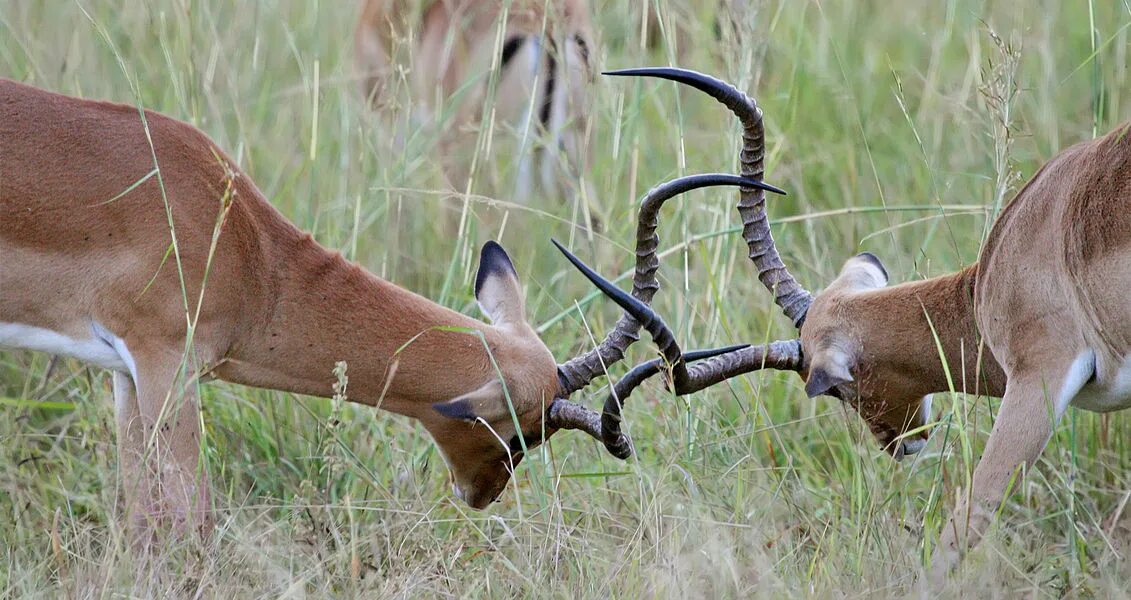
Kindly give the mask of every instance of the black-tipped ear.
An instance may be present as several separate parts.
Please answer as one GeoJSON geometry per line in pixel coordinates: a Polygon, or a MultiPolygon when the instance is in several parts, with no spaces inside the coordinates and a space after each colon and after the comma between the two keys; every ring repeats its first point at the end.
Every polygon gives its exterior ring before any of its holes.
{"type": "Polygon", "coordinates": [[[846,261],[837,278],[826,289],[838,288],[850,291],[862,291],[882,288],[888,285],[889,279],[888,272],[878,257],[869,252],[861,252],[846,261]]]}
{"type": "Polygon", "coordinates": [[[508,275],[517,277],[517,272],[508,254],[497,242],[490,240],[484,244],[481,250],[480,261],[474,288],[476,297],[480,295],[482,287],[490,275],[508,275]]]}
{"type": "Polygon", "coordinates": [[[497,325],[520,322],[525,320],[520,286],[514,266],[506,252],[500,245],[493,241],[488,241],[481,250],[480,262],[475,283],[475,295],[483,312],[497,325]]]}
{"type": "Polygon", "coordinates": [[[481,418],[489,422],[496,420],[507,412],[501,381],[494,379],[475,390],[449,401],[432,404],[432,408],[438,413],[446,417],[467,422],[475,422],[481,418]]]}
{"type": "Polygon", "coordinates": [[[431,406],[436,412],[446,417],[457,420],[469,422],[475,422],[477,418],[469,400],[462,398],[458,398],[454,400],[446,402],[435,403],[431,406]]]}
{"type": "Polygon", "coordinates": [[[827,394],[830,390],[839,385],[853,381],[852,375],[846,367],[834,364],[815,366],[810,369],[805,388],[807,395],[811,399],[821,395],[827,394]]]}
{"type": "Polygon", "coordinates": [[[877,256],[870,252],[862,252],[855,257],[865,261],[872,265],[879,270],[882,275],[885,286],[890,279],[886,268],[877,256]]]}

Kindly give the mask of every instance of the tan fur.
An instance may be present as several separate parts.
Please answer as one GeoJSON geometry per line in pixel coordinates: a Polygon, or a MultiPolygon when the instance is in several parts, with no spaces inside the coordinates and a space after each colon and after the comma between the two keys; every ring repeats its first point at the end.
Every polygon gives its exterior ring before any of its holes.
{"type": "Polygon", "coordinates": [[[154,169],[154,158],[138,111],[132,106],[75,99],[0,79],[0,264],[0,324],[15,323],[47,329],[77,340],[90,340],[95,323],[123,340],[137,364],[137,380],[119,372],[114,378],[121,461],[130,513],[143,530],[149,518],[170,518],[185,525],[207,525],[208,481],[199,464],[201,420],[196,390],[198,372],[236,383],[317,396],[331,396],[335,361],[348,363],[349,399],[416,418],[431,432],[448,462],[459,494],[473,507],[482,507],[498,496],[518,459],[490,432],[488,425],[505,441],[516,433],[502,394],[495,394],[489,424],[468,424],[441,416],[430,406],[476,390],[496,379],[488,347],[499,365],[523,434],[541,439],[543,414],[558,388],[556,361],[523,318],[521,288],[509,270],[491,275],[485,307],[502,321],[496,327],[458,313],[380,279],[322,246],[285,219],[221,150],[193,126],[156,113],[144,113],[161,173],[130,189],[154,169]],[[165,258],[171,242],[165,199],[175,228],[176,252],[165,258]],[[185,358],[187,320],[195,323],[191,356],[185,358]],[[439,326],[464,328],[482,335],[436,330],[439,326]],[[210,244],[219,222],[219,237],[209,266],[210,244]]]}
{"type": "Polygon", "coordinates": [[[895,437],[924,424],[918,408],[924,395],[949,389],[935,339],[937,335],[957,390],[1004,397],[990,439],[977,467],[968,505],[963,494],[943,536],[935,561],[935,578],[942,578],[957,562],[963,550],[982,536],[1014,475],[1035,463],[1059,417],[1057,403],[1079,402],[1081,407],[1114,410],[1131,404],[1131,390],[1118,372],[1131,354],[1131,305],[1125,291],[1131,288],[1131,141],[1131,125],[1124,125],[1102,138],[1068,148],[1041,169],[999,216],[976,264],[954,274],[888,288],[862,283],[860,259],[850,260],[838,280],[814,299],[801,334],[810,380],[818,374],[836,351],[848,350],[854,382],[835,388],[859,409],[885,447],[896,453],[895,437]]]}
{"type": "Polygon", "coordinates": [[[752,26],[755,15],[747,0],[716,0],[689,4],[677,3],[667,3],[659,13],[654,2],[644,2],[634,7],[633,14],[637,17],[635,27],[639,34],[644,36],[646,46],[650,49],[662,49],[664,57],[674,57],[674,64],[687,64],[694,56],[695,47],[707,47],[712,57],[721,58],[736,44],[743,43],[742,33],[752,26]]]}
{"type": "MultiPolygon", "coordinates": [[[[463,192],[477,128],[488,93],[488,74],[501,64],[501,51],[508,40],[521,39],[525,41],[499,77],[491,108],[494,117],[516,130],[516,135],[528,130],[531,138],[544,138],[548,150],[540,166],[542,183],[547,192],[562,184],[567,189],[577,187],[576,178],[588,172],[589,89],[593,76],[591,64],[595,50],[587,0],[516,0],[508,4],[500,0],[363,0],[354,37],[355,58],[364,94],[379,108],[392,104],[392,91],[399,66],[407,71],[406,77],[413,104],[414,125],[442,128],[439,155],[451,185],[463,192]],[[567,161],[565,170],[555,162],[559,148],[567,161]],[[506,17],[501,44],[498,38],[499,23],[506,17]],[[542,48],[531,54],[531,40],[542,48]],[[441,109],[455,111],[447,120],[441,109]],[[547,85],[555,89],[547,96],[547,85]]],[[[531,177],[529,165],[519,167],[519,195],[529,195],[530,183],[522,178],[531,177]]]]}

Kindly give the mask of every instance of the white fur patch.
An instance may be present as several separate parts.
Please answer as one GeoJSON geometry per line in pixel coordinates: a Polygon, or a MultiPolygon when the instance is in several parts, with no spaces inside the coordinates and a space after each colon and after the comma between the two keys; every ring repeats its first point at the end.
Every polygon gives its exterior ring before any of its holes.
{"type": "Polygon", "coordinates": [[[451,482],[451,487],[453,495],[460,500],[466,503],[468,502],[462,489],[456,482],[451,482]]]}
{"type": "Polygon", "coordinates": [[[1073,361],[1065,375],[1060,391],[1056,398],[1055,405],[1055,417],[1058,421],[1070,404],[1077,400],[1078,396],[1095,374],[1095,353],[1090,348],[1079,354],[1073,361]]]}
{"type": "Polygon", "coordinates": [[[887,286],[888,282],[888,277],[884,269],[873,262],[863,258],[857,258],[856,260],[863,271],[867,273],[870,278],[868,286],[878,288],[887,286]]]}
{"type": "Polygon", "coordinates": [[[91,338],[75,339],[48,329],[16,323],[0,322],[0,347],[32,350],[71,357],[99,367],[128,373],[137,382],[136,364],[124,341],[111,333],[98,323],[91,322],[91,338]]]}
{"type": "Polygon", "coordinates": [[[885,287],[888,282],[888,278],[883,268],[877,264],[878,259],[871,259],[858,255],[847,260],[838,278],[839,282],[847,289],[853,291],[859,291],[875,289],[885,287]]]}
{"type": "Polygon", "coordinates": [[[928,394],[922,398],[920,406],[920,422],[923,424],[929,423],[931,419],[932,415],[933,394],[928,394]]]}
{"type": "Polygon", "coordinates": [[[1131,408],[1131,357],[1125,357],[1122,363],[1113,375],[1107,376],[1103,373],[1096,373],[1096,380],[1088,382],[1081,389],[1070,401],[1072,406],[1083,409],[1098,412],[1108,412],[1131,408]]]}
{"type": "MultiPolygon", "coordinates": [[[[541,97],[539,92],[532,94],[530,102],[525,103],[521,119],[517,124],[522,131],[518,153],[519,160],[516,181],[516,201],[525,202],[532,198],[533,188],[533,166],[534,154],[533,150],[537,115],[542,103],[536,101],[541,97]]],[[[536,36],[532,36],[528,41],[524,41],[520,50],[525,59],[527,72],[532,82],[538,83],[538,75],[541,65],[541,40],[536,36]]],[[[516,59],[513,64],[521,64],[516,59]]]]}
{"type": "Polygon", "coordinates": [[[135,416],[137,408],[136,393],[136,387],[128,374],[119,371],[115,371],[112,379],[113,383],[113,393],[116,415],[129,419],[135,416]]]}

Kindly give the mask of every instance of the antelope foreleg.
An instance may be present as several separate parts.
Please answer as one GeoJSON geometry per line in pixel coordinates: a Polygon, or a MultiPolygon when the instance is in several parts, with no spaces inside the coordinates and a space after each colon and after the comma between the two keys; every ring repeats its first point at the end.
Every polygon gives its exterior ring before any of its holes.
{"type": "Polygon", "coordinates": [[[135,383],[126,374],[114,373],[114,390],[122,486],[133,545],[144,548],[154,541],[154,532],[170,529],[176,537],[192,531],[204,533],[211,529],[209,488],[207,476],[200,461],[201,435],[200,412],[195,382],[186,384],[177,367],[154,367],[139,361],[139,383],[135,383]]]}
{"type": "Polygon", "coordinates": [[[961,493],[951,517],[944,529],[932,564],[932,581],[942,583],[959,562],[965,551],[979,542],[992,522],[993,515],[1009,491],[1019,483],[1026,469],[1033,465],[1046,445],[1059,415],[1055,405],[1064,376],[1054,380],[1038,377],[1014,377],[1010,380],[985,450],[975,469],[971,490],[966,494],[961,493]]]}

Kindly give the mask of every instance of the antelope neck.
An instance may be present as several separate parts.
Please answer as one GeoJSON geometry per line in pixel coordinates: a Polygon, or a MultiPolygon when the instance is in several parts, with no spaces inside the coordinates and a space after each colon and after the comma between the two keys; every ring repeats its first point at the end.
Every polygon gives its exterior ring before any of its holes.
{"type": "Polygon", "coordinates": [[[488,381],[495,374],[485,343],[493,349],[505,341],[492,326],[447,308],[379,278],[313,241],[309,235],[302,235],[279,248],[273,297],[264,300],[263,327],[249,335],[247,341],[234,346],[216,373],[223,379],[253,386],[324,397],[333,395],[335,362],[346,361],[349,400],[372,405],[416,417],[433,402],[451,399],[488,381]]]}
{"type": "Polygon", "coordinates": [[[865,360],[873,365],[886,365],[901,371],[908,381],[915,381],[923,394],[949,391],[952,380],[955,391],[994,396],[1004,394],[1005,376],[999,365],[981,341],[976,322],[974,293],[977,282],[977,264],[955,273],[858,294],[851,304],[851,319],[873,329],[872,335],[860,337],[868,341],[863,349],[865,360]]]}

